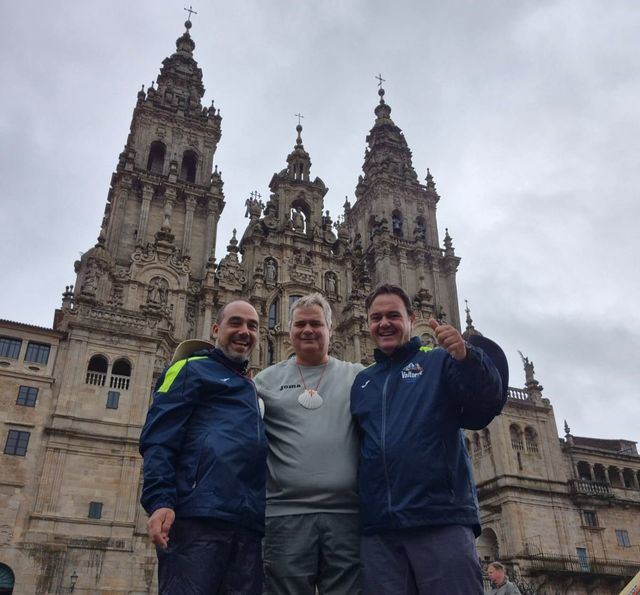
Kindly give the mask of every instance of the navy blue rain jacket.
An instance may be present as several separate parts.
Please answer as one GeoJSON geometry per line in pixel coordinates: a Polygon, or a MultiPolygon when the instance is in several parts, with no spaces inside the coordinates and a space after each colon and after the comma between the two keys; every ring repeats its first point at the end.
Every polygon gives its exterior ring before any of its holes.
{"type": "Polygon", "coordinates": [[[358,481],[363,530],[367,535],[394,529],[450,524],[471,526],[479,534],[479,517],[476,490],[461,428],[476,429],[485,426],[501,411],[504,402],[500,376],[491,360],[481,349],[467,345],[468,357],[459,363],[442,348],[423,347],[419,339],[415,337],[388,357],[376,349],[376,363],[363,371],[356,377],[351,392],[351,409],[361,440],[358,481]]]}
{"type": "Polygon", "coordinates": [[[170,366],[160,378],[140,439],[140,452],[144,458],[144,480],[141,503],[149,515],[161,507],[172,508],[179,517],[209,517],[235,523],[263,533],[264,529],[267,443],[263,423],[259,413],[257,394],[252,381],[244,376],[218,349],[197,353],[170,366]]]}

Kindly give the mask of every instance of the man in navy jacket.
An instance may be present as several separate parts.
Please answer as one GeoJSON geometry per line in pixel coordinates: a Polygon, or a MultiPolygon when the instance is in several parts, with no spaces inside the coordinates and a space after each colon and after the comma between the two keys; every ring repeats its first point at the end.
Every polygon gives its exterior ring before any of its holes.
{"type": "Polygon", "coordinates": [[[216,340],[216,348],[180,354],[182,343],[174,360],[159,379],[140,439],[140,451],[144,458],[144,480],[141,503],[149,515],[148,532],[157,549],[159,593],[163,595],[204,595],[228,593],[262,594],[262,570],[261,539],[264,532],[266,462],[267,446],[256,390],[251,380],[244,375],[250,354],[258,339],[258,314],[248,302],[234,301],[222,308],[212,330],[216,340]]]}
{"type": "Polygon", "coordinates": [[[482,428],[501,411],[506,395],[499,372],[483,350],[468,344],[454,327],[428,320],[440,347],[423,346],[417,337],[411,338],[414,316],[410,299],[399,286],[383,285],[370,294],[365,302],[370,333],[376,345],[375,363],[357,376],[351,391],[351,411],[361,439],[358,482],[363,532],[361,555],[363,571],[363,592],[372,595],[430,594],[483,594],[482,580],[474,539],[480,533],[477,497],[462,428],[482,428]]]}

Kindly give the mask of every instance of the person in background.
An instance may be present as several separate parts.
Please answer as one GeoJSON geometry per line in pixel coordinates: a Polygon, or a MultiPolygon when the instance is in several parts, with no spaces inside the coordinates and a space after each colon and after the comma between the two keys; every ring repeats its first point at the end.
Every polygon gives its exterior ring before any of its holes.
{"type": "Polygon", "coordinates": [[[491,591],[491,595],[521,595],[521,593],[517,586],[507,579],[505,566],[499,562],[493,561],[487,567],[487,574],[493,586],[491,591]]]}

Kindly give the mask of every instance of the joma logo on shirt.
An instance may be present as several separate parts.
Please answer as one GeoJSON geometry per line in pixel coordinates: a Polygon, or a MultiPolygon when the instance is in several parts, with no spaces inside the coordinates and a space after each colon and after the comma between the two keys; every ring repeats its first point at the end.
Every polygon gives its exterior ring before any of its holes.
{"type": "Polygon", "coordinates": [[[301,388],[301,385],[299,384],[292,384],[290,385],[281,385],[279,391],[295,388],[301,388]]]}
{"type": "Polygon", "coordinates": [[[403,380],[413,381],[420,377],[423,373],[423,368],[417,363],[409,363],[401,372],[401,376],[403,380]]]}

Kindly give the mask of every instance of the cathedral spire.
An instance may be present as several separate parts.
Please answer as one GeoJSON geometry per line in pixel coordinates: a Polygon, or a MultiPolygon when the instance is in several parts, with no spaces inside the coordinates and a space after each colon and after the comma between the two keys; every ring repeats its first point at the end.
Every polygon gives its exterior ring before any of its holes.
{"type": "Polygon", "coordinates": [[[372,127],[366,139],[367,145],[363,167],[364,176],[360,181],[356,193],[359,197],[365,192],[369,185],[378,181],[413,188],[419,187],[417,176],[412,164],[412,155],[402,132],[391,118],[391,107],[385,100],[385,90],[382,86],[383,78],[378,74],[379,86],[378,93],[379,101],[374,110],[376,118],[372,127]]]}
{"type": "Polygon", "coordinates": [[[287,174],[289,178],[308,182],[310,173],[311,162],[310,157],[304,148],[301,135],[303,128],[300,122],[301,114],[296,114],[299,123],[296,127],[297,134],[296,143],[292,152],[288,155],[287,160],[288,165],[287,174]]]}
{"type": "Polygon", "coordinates": [[[466,328],[463,334],[463,338],[467,339],[471,336],[482,336],[482,333],[480,332],[474,327],[472,318],[471,318],[469,305],[467,300],[465,300],[466,325],[466,328]]]}

